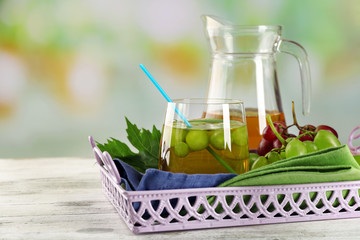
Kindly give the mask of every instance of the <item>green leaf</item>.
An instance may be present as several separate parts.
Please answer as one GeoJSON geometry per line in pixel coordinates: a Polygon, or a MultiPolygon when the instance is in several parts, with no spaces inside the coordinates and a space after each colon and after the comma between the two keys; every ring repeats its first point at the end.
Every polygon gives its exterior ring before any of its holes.
{"type": "Polygon", "coordinates": [[[107,151],[111,156],[115,156],[118,158],[134,155],[135,155],[126,144],[114,138],[111,138],[111,141],[109,138],[107,141],[104,145],[97,143],[98,146],[101,151],[107,151]]]}
{"type": "Polygon", "coordinates": [[[152,134],[154,138],[159,139],[161,139],[161,133],[155,126],[154,124],[153,126],[153,130],[152,134]]]}
{"type": "Polygon", "coordinates": [[[152,132],[143,128],[140,130],[136,125],[131,123],[126,117],[127,128],[126,131],[128,135],[128,139],[131,144],[139,151],[136,153],[132,152],[130,148],[124,143],[114,138],[108,139],[107,143],[103,144],[97,143],[97,145],[101,151],[107,151],[112,158],[117,158],[123,161],[132,166],[137,170],[144,173],[146,169],[151,168],[158,168],[159,160],[159,150],[161,134],[159,130],[154,126],[153,127],[152,132]]]}

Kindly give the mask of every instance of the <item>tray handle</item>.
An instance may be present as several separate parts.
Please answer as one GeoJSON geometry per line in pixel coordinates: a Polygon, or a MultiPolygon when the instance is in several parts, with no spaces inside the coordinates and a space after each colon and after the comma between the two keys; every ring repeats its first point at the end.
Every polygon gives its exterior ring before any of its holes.
{"type": "Polygon", "coordinates": [[[355,135],[358,130],[360,130],[360,125],[358,126],[357,127],[353,129],[348,138],[348,145],[353,155],[360,155],[360,146],[354,147],[353,145],[353,141],[359,138],[360,138],[360,134],[356,135],[355,135]]]}
{"type": "Polygon", "coordinates": [[[100,166],[105,168],[110,174],[113,177],[117,184],[120,184],[121,182],[121,177],[115,164],[110,155],[107,151],[102,152],[96,145],[96,144],[92,136],[89,136],[89,141],[91,145],[97,162],[100,166]]]}

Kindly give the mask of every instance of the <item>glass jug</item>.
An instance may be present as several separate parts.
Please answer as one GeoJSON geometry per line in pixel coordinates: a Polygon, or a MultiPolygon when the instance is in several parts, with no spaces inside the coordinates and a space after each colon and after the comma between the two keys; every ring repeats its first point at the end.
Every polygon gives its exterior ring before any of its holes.
{"type": "MultiPolygon", "coordinates": [[[[207,94],[208,98],[222,98],[239,99],[243,101],[246,107],[246,118],[248,129],[250,149],[257,149],[259,143],[261,139],[261,134],[267,123],[265,115],[270,114],[273,121],[281,120],[285,121],[281,100],[276,69],[276,53],[280,52],[293,55],[299,63],[300,69],[302,92],[302,99],[303,115],[310,113],[310,99],[311,87],[309,66],[306,52],[302,46],[295,42],[282,39],[281,34],[282,26],[268,25],[249,26],[235,25],[225,21],[215,16],[205,15],[202,17],[205,23],[207,38],[209,42],[210,46],[212,61],[207,94]]],[[[216,111],[207,108],[207,113],[216,111]]]]}

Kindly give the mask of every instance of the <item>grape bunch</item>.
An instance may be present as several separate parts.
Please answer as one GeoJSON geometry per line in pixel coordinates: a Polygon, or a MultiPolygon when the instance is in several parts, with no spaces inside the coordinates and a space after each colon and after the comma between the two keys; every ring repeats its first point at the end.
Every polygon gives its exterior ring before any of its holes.
{"type": "Polygon", "coordinates": [[[293,113],[294,123],[288,126],[282,121],[277,121],[273,123],[269,115],[267,118],[269,124],[264,128],[261,141],[260,142],[256,153],[250,153],[250,163],[251,169],[255,169],[282,159],[285,159],[318,151],[319,150],[341,145],[338,139],[338,135],[335,129],[326,125],[320,125],[316,127],[312,125],[308,124],[304,126],[300,126],[297,122],[293,106],[293,113]],[[288,129],[295,126],[298,130],[298,135],[288,133],[288,129]]]}

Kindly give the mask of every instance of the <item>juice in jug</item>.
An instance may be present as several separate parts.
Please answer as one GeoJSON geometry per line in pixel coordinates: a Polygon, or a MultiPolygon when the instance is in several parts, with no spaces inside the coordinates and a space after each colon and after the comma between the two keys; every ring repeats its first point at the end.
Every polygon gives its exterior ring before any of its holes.
{"type": "MultiPolygon", "coordinates": [[[[258,113],[256,109],[246,109],[246,120],[248,128],[249,145],[249,149],[257,149],[260,142],[262,138],[262,130],[260,130],[259,125],[259,118],[258,113]]],[[[280,112],[271,111],[271,112],[267,111],[267,115],[268,113],[270,115],[273,122],[276,121],[284,121],[285,123],[285,118],[284,113],[280,112]]]]}
{"type": "Polygon", "coordinates": [[[311,91],[310,70],[306,51],[300,44],[294,41],[283,39],[282,34],[282,27],[277,25],[238,25],[215,16],[205,15],[203,17],[211,58],[210,70],[208,88],[207,94],[208,98],[224,98],[237,99],[244,102],[246,110],[246,120],[248,128],[249,140],[249,149],[257,149],[261,139],[262,130],[267,126],[266,115],[270,114],[273,121],[284,121],[284,116],[280,92],[280,87],[277,74],[276,57],[278,53],[285,53],[294,56],[299,64],[300,68],[303,115],[310,113],[310,97],[311,91]]]}
{"type": "MultiPolygon", "coordinates": [[[[260,142],[262,138],[262,131],[263,129],[267,124],[265,115],[262,120],[259,122],[259,118],[258,111],[256,108],[246,108],[245,113],[246,111],[246,122],[248,134],[248,141],[249,149],[252,150],[257,149],[260,142]],[[261,125],[260,122],[264,122],[261,125]],[[259,128],[262,127],[262,129],[259,128]]],[[[273,122],[278,121],[284,121],[285,123],[285,117],[284,113],[276,111],[266,111],[266,115],[270,115],[273,122]]],[[[222,115],[215,112],[204,112],[203,117],[211,118],[216,119],[221,119],[222,115]]],[[[234,111],[230,117],[231,120],[240,120],[241,122],[242,116],[240,113],[236,113],[234,111]]]]}

